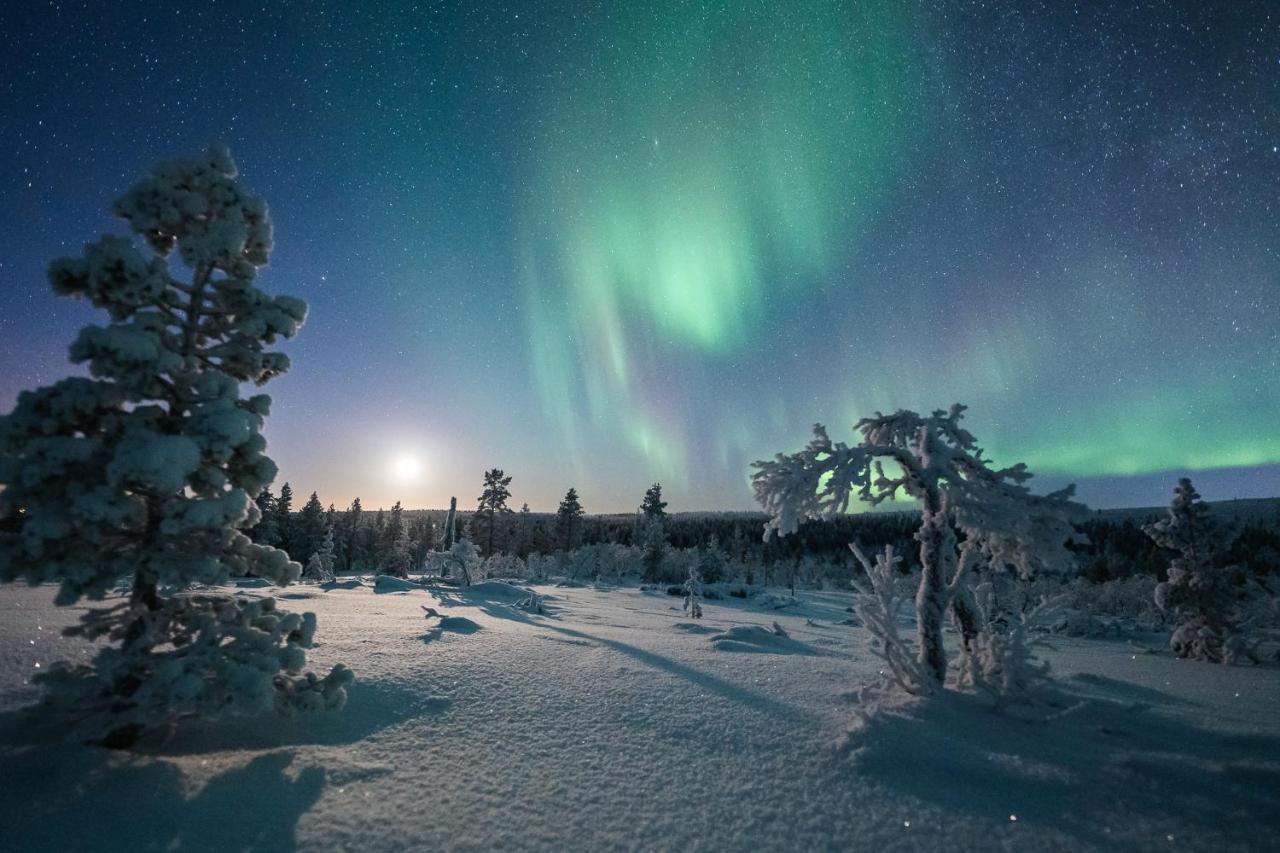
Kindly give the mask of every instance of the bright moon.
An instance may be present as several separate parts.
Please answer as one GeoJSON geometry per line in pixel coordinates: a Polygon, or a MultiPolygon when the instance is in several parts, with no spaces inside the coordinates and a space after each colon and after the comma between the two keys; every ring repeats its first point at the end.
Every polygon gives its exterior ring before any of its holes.
{"type": "Polygon", "coordinates": [[[420,466],[417,458],[407,453],[396,458],[393,463],[392,470],[395,479],[402,481],[412,481],[418,477],[420,466]]]}

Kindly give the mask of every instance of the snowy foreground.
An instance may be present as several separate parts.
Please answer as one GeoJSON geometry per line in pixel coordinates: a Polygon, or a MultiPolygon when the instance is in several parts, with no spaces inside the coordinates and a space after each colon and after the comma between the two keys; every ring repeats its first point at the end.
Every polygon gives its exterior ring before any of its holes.
{"type": "Polygon", "coordinates": [[[547,614],[534,616],[513,606],[521,591],[492,581],[463,591],[377,593],[367,581],[354,588],[246,589],[246,594],[278,593],[284,607],[316,611],[321,627],[308,664],[318,672],[343,661],[358,674],[347,709],[334,715],[193,725],[127,754],[68,744],[30,717],[38,692],[27,680],[39,665],[85,655],[86,646],[58,635],[82,608],[54,609],[52,588],[0,588],[0,846],[12,851],[570,849],[1274,850],[1280,827],[1280,670],[1179,661],[1120,640],[1056,640],[1050,659],[1063,687],[1062,716],[1045,723],[1053,708],[997,716],[975,699],[956,697],[880,713],[859,724],[857,687],[875,680],[878,667],[864,630],[846,625],[850,595],[801,592],[801,606],[770,612],[734,599],[706,602],[704,620],[686,620],[678,598],[637,589],[545,588],[547,614]],[[450,618],[424,620],[424,604],[450,618]],[[790,638],[771,632],[775,619],[790,638]]]}

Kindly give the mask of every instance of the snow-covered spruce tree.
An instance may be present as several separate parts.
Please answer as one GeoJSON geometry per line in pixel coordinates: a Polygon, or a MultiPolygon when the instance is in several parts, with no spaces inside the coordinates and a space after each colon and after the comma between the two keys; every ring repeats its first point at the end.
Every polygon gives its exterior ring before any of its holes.
{"type": "Polygon", "coordinates": [[[702,593],[702,579],[698,569],[697,563],[690,563],[688,570],[688,575],[684,585],[685,595],[682,609],[692,618],[697,619],[702,618],[703,613],[700,601],[702,593]]]}
{"type": "Polygon", "coordinates": [[[335,563],[334,532],[333,528],[329,527],[317,550],[313,552],[302,574],[302,580],[314,583],[327,583],[335,580],[334,567],[335,563]]]}
{"type": "Polygon", "coordinates": [[[13,411],[0,419],[0,517],[18,514],[17,532],[0,537],[0,580],[59,583],[58,604],[101,599],[126,582],[128,599],[110,608],[90,610],[70,633],[113,640],[87,665],[57,665],[41,678],[54,705],[79,717],[83,733],[113,745],[127,745],[145,728],[187,716],[341,706],[352,674],[339,664],[326,679],[300,675],[315,627],[314,615],[280,613],[271,599],[252,601],[226,595],[178,592],[193,583],[218,584],[230,575],[254,574],[283,585],[297,578],[300,568],[284,551],[253,543],[244,532],[259,522],[258,496],[276,474],[260,432],[271,399],[263,394],[241,400],[240,383],[262,384],[287,370],[288,357],[266,347],[297,332],[307,310],[297,298],[268,296],[254,286],[257,269],[267,262],[272,233],[264,202],[240,189],[229,152],[213,147],[202,157],[161,164],[115,203],[115,211],[146,244],[146,251],[126,237],[106,236],[87,246],[82,257],[55,261],[48,273],[55,293],[88,299],[110,315],[110,324],[84,327],[70,349],[71,361],[88,366],[89,374],[21,394],[13,411]],[[192,275],[181,281],[170,269],[174,251],[192,275]]]}
{"type": "Polygon", "coordinates": [[[1155,601],[1159,609],[1177,614],[1183,620],[1171,634],[1171,648],[1178,657],[1229,663],[1247,657],[1258,660],[1239,630],[1235,610],[1241,588],[1232,581],[1233,568],[1215,565],[1215,558],[1222,539],[1221,531],[1210,516],[1208,507],[1202,500],[1187,477],[1178,481],[1166,518],[1144,527],[1144,532],[1160,547],[1176,553],[1169,566],[1166,580],[1155,588],[1155,601]]]}
{"type": "Polygon", "coordinates": [[[1084,508],[1070,501],[1071,487],[1044,497],[1034,496],[1023,484],[1031,476],[1022,463],[1006,469],[993,469],[970,433],[960,425],[965,407],[958,404],[925,417],[909,410],[863,419],[855,426],[863,439],[854,447],[831,441],[823,425],[816,425],[808,448],[791,455],[778,454],[774,460],[756,462],[753,486],[757,499],[770,515],[764,536],[793,533],[803,519],[829,517],[845,513],[855,497],[873,506],[903,493],[921,504],[921,523],[915,535],[922,569],[916,604],[920,683],[903,685],[913,692],[928,693],[944,684],[948,663],[943,642],[943,621],[948,609],[954,607],[967,644],[983,628],[963,592],[966,575],[981,563],[1000,568],[1009,566],[1025,577],[1042,568],[1060,568],[1070,560],[1064,545],[1073,534],[1071,522],[1084,508]]]}

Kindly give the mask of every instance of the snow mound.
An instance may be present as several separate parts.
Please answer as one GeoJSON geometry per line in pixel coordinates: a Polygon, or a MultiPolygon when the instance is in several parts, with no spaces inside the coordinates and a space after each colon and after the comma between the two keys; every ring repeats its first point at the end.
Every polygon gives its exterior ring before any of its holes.
{"type": "Polygon", "coordinates": [[[474,621],[465,617],[457,616],[444,616],[439,621],[438,626],[439,630],[462,634],[471,634],[481,630],[481,626],[474,621]]]}
{"type": "Polygon", "coordinates": [[[456,593],[461,599],[478,599],[516,603],[529,597],[529,590],[503,581],[486,581],[466,587],[459,588],[456,593]]]}
{"type": "Polygon", "coordinates": [[[798,602],[795,598],[767,592],[761,592],[754,595],[750,598],[750,604],[755,607],[766,609],[778,610],[796,606],[798,602]]]}
{"type": "Polygon", "coordinates": [[[341,581],[331,581],[320,585],[321,590],[328,591],[338,589],[344,589],[348,590],[366,586],[360,579],[349,579],[341,581]]]}
{"type": "Polygon", "coordinates": [[[375,580],[374,589],[375,593],[383,593],[404,592],[422,589],[419,585],[407,580],[388,575],[378,575],[375,580]]]}
{"type": "Polygon", "coordinates": [[[783,654],[814,655],[819,654],[809,646],[790,637],[762,627],[753,626],[736,626],[711,638],[712,645],[718,651],[783,654]]]}
{"type": "Polygon", "coordinates": [[[675,623],[673,627],[678,630],[691,634],[715,634],[720,633],[720,629],[705,625],[701,625],[694,623],[684,622],[682,623],[675,623]]]}

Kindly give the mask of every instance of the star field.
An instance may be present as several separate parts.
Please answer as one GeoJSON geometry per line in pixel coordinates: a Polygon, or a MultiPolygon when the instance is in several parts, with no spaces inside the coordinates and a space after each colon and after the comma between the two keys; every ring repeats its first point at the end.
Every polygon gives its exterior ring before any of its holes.
{"type": "Polygon", "coordinates": [[[803,444],[814,420],[846,439],[853,420],[877,410],[969,404],[971,427],[998,462],[1026,461],[1047,487],[1076,479],[1093,505],[1162,503],[1176,475],[1193,471],[1206,498],[1280,494],[1280,11],[1270,2],[656,2],[398,3],[4,4],[0,27],[0,410],[23,389],[67,374],[66,345],[95,312],[50,293],[44,266],[110,229],[109,204],[155,160],[227,142],[249,187],[270,203],[278,243],[261,286],[307,299],[312,313],[290,352],[295,368],[271,387],[270,452],[296,490],[339,503],[438,505],[476,490],[482,470],[497,465],[513,475],[514,500],[547,510],[573,484],[589,511],[631,511],[647,484],[660,479],[674,509],[749,509],[748,462],[803,444]],[[397,484],[386,472],[406,452],[424,460],[421,481],[397,484]]]}

